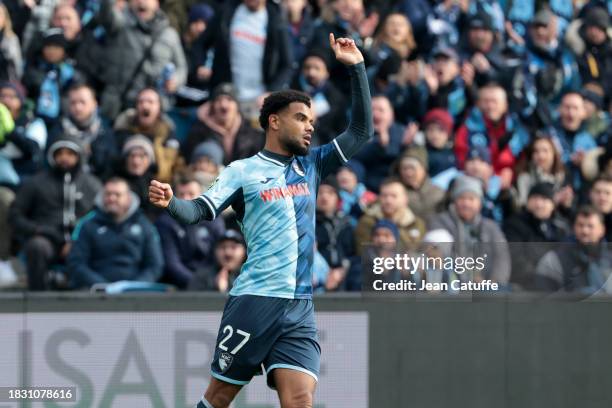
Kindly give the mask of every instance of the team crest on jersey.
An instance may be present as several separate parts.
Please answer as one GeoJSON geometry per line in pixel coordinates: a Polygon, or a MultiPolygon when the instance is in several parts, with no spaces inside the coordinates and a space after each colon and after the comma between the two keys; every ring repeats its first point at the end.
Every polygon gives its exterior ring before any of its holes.
{"type": "Polygon", "coordinates": [[[306,175],[300,166],[297,160],[294,160],[292,164],[292,167],[295,172],[302,177],[306,175]]]}
{"type": "Polygon", "coordinates": [[[230,354],[226,352],[222,352],[219,357],[218,361],[220,369],[221,369],[221,373],[226,373],[224,372],[228,370],[231,365],[233,361],[233,356],[230,354]]]}

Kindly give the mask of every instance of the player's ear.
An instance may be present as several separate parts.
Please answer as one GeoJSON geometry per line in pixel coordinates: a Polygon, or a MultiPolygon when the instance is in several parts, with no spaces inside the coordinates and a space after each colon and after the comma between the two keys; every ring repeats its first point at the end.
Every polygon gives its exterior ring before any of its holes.
{"type": "Polygon", "coordinates": [[[280,118],[278,114],[271,114],[268,119],[268,124],[270,129],[275,130],[279,130],[280,126],[280,118]]]}

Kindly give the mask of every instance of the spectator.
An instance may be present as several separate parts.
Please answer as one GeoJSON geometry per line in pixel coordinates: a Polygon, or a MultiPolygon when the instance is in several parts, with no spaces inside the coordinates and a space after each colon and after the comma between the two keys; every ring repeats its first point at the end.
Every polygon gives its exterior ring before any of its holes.
{"type": "Polygon", "coordinates": [[[353,228],[348,217],[338,210],[339,204],[338,186],[335,178],[332,174],[320,182],[317,199],[316,222],[316,238],[318,251],[330,267],[324,286],[327,291],[334,291],[340,289],[350,265],[350,259],[354,253],[353,228]]]}
{"type": "MultiPolygon", "coordinates": [[[[158,219],[155,224],[159,231],[165,263],[162,281],[176,286],[180,289],[186,289],[193,278],[200,271],[207,270],[214,259],[213,249],[215,244],[224,234],[225,228],[222,218],[217,218],[213,221],[206,221],[193,225],[182,225],[165,212],[158,219]]],[[[182,177],[177,181],[175,189],[178,198],[189,200],[195,199],[202,194],[203,186],[194,178],[187,175],[182,177]]]]}
{"type": "Polygon", "coordinates": [[[27,23],[26,23],[22,33],[22,50],[28,50],[32,41],[36,34],[46,31],[50,26],[52,15],[55,8],[59,2],[58,0],[40,0],[39,2],[31,3],[25,3],[26,7],[27,23]]]}
{"type": "Polygon", "coordinates": [[[27,89],[29,97],[36,101],[36,114],[44,119],[49,129],[58,120],[62,111],[62,95],[76,77],[74,66],[67,60],[66,49],[66,42],[62,30],[57,28],[47,29],[42,42],[41,51],[29,61],[23,78],[23,82],[27,89]]]}
{"type": "Polygon", "coordinates": [[[366,174],[365,183],[366,187],[374,192],[378,192],[380,184],[387,176],[391,165],[401,154],[403,147],[404,140],[403,139],[405,128],[395,121],[393,110],[389,100],[387,97],[381,95],[372,97],[372,108],[374,131],[375,129],[374,139],[369,142],[353,157],[362,164],[368,170],[366,174]]]}
{"type": "Polygon", "coordinates": [[[399,160],[392,168],[392,174],[400,179],[407,191],[411,210],[421,219],[426,220],[436,212],[438,207],[443,200],[445,195],[444,191],[432,184],[428,174],[428,170],[427,151],[421,147],[412,147],[405,151],[399,160]]]}
{"type": "Polygon", "coordinates": [[[610,115],[603,110],[605,96],[601,87],[598,83],[591,82],[584,85],[581,91],[584,100],[585,112],[585,119],[584,128],[586,132],[593,136],[599,146],[605,145],[610,137],[610,115]]]}
{"type": "Polygon", "coordinates": [[[398,13],[390,13],[385,19],[381,25],[377,34],[374,39],[373,45],[368,54],[370,62],[375,69],[378,69],[382,61],[386,60],[391,54],[395,54],[403,60],[409,58],[413,59],[417,46],[413,34],[410,22],[405,15],[398,13]]]}
{"type": "Polygon", "coordinates": [[[477,274],[473,276],[473,280],[489,279],[502,285],[508,283],[510,276],[510,261],[507,243],[503,233],[495,222],[480,215],[483,202],[483,191],[481,181],[473,177],[462,175],[454,181],[451,194],[452,203],[448,210],[434,217],[429,224],[428,230],[445,229],[454,237],[454,256],[474,256],[474,251],[487,254],[487,266],[480,276],[477,274]]]}
{"type": "Polygon", "coordinates": [[[488,148],[495,173],[500,176],[503,188],[509,188],[513,179],[513,173],[512,169],[519,154],[527,144],[529,140],[529,135],[516,116],[508,111],[508,104],[506,92],[502,87],[496,84],[491,83],[479,89],[477,106],[471,109],[467,118],[464,123],[457,131],[455,139],[455,150],[459,167],[463,167],[469,149],[474,146],[480,146],[488,148]]]}
{"type": "MultiPolygon", "coordinates": [[[[75,58],[78,47],[80,41],[81,23],[78,13],[75,7],[68,3],[60,3],[54,7],[49,24],[49,28],[58,28],[63,32],[66,43],[66,53],[71,58],[75,58]]],[[[28,57],[40,52],[40,42],[44,36],[45,30],[35,33],[32,40],[27,47],[22,47],[28,57]]]]}
{"type": "Polygon", "coordinates": [[[296,78],[292,86],[293,89],[297,89],[306,93],[311,97],[313,113],[316,119],[314,137],[319,140],[313,141],[314,145],[328,143],[346,128],[346,99],[338,89],[329,81],[329,56],[327,50],[311,50],[307,52],[299,74],[296,78]]]}
{"type": "Polygon", "coordinates": [[[570,28],[567,34],[568,43],[572,50],[575,54],[577,59],[580,75],[584,83],[592,82],[593,81],[599,84],[603,89],[606,95],[610,95],[612,91],[612,41],[607,31],[610,27],[610,19],[607,11],[599,7],[593,7],[588,10],[582,21],[575,24],[575,31],[570,28]]]}
{"type": "Polygon", "coordinates": [[[551,245],[533,245],[527,243],[550,243],[564,241],[569,233],[569,226],[565,220],[556,213],[554,198],[554,186],[546,182],[535,184],[530,190],[526,205],[520,213],[508,219],[504,224],[504,232],[508,241],[512,243],[510,247],[512,258],[512,269],[511,282],[526,290],[535,290],[535,268],[537,263],[547,251],[551,249],[551,245]]]}
{"type": "Polygon", "coordinates": [[[365,170],[361,164],[351,159],[346,165],[340,168],[337,173],[338,190],[340,199],[340,208],[342,212],[350,217],[351,224],[354,228],[367,207],[375,202],[377,198],[376,194],[368,190],[361,181],[365,170]]]}
{"type": "Polygon", "coordinates": [[[84,149],[84,164],[85,170],[91,172],[98,177],[102,178],[108,174],[110,165],[116,154],[116,145],[113,130],[106,120],[99,115],[95,92],[90,86],[81,83],[72,85],[68,90],[68,111],[50,131],[49,143],[64,135],[69,135],[79,140],[84,149]]]}
{"type": "Polygon", "coordinates": [[[164,95],[173,93],[187,81],[187,66],[179,36],[171,26],[165,13],[159,9],[159,0],[130,0],[128,7],[120,8],[116,0],[102,0],[100,6],[99,20],[107,32],[107,46],[104,53],[105,61],[104,80],[106,86],[101,96],[101,111],[107,117],[114,118],[121,110],[134,105],[140,95],[140,90],[148,86],[155,86],[158,81],[160,90],[164,95]],[[170,66],[172,73],[162,75],[170,66]]]}
{"type": "Polygon", "coordinates": [[[567,185],[567,176],[565,167],[562,161],[558,145],[552,137],[540,132],[535,137],[525,150],[525,157],[516,165],[517,171],[516,183],[517,195],[516,200],[519,206],[524,206],[527,202],[528,194],[532,187],[541,182],[552,183],[555,196],[555,204],[565,207],[571,207],[573,199],[573,191],[571,187],[567,185]]]}
{"type": "Polygon", "coordinates": [[[465,36],[465,42],[462,49],[463,59],[467,61],[474,67],[475,73],[475,80],[477,84],[483,85],[491,81],[500,81],[500,72],[505,66],[505,62],[502,53],[502,47],[496,34],[491,16],[484,12],[478,12],[468,18],[467,25],[467,32],[465,36]]]}
{"type": "Polygon", "coordinates": [[[189,65],[189,71],[187,84],[194,87],[202,89],[207,89],[212,72],[212,50],[209,55],[202,55],[202,46],[201,42],[204,33],[209,26],[214,15],[214,11],[208,4],[195,4],[190,7],[188,18],[188,26],[182,37],[182,43],[186,54],[186,58],[189,65]],[[211,61],[207,64],[207,59],[211,61]]]}
{"type": "Polygon", "coordinates": [[[605,238],[606,231],[603,215],[593,207],[587,206],[579,208],[573,226],[573,235],[569,244],[562,245],[546,254],[538,263],[536,271],[536,286],[539,290],[548,291],[557,291],[576,292],[586,294],[592,294],[600,291],[609,294],[611,291],[607,282],[610,273],[609,266],[611,261],[610,254],[605,238]]]}
{"type": "Polygon", "coordinates": [[[204,33],[203,48],[205,52],[210,49],[214,50],[214,57],[212,67],[211,88],[226,82],[233,83],[237,90],[238,98],[245,108],[254,103],[255,99],[266,92],[279,90],[288,86],[291,80],[293,59],[287,26],[277,5],[271,1],[261,0],[233,0],[227,4],[211,23],[211,28],[204,33]]]}
{"type": "Polygon", "coordinates": [[[5,5],[0,2],[0,33],[2,34],[0,40],[0,81],[18,81],[23,74],[23,62],[19,39],[12,29],[11,17],[5,5]]]}
{"type": "Polygon", "coordinates": [[[400,234],[400,244],[405,248],[409,248],[419,243],[425,231],[425,223],[413,213],[408,206],[409,202],[408,194],[403,184],[397,179],[391,178],[383,181],[380,187],[380,193],[378,202],[368,209],[360,219],[355,231],[356,251],[360,256],[363,252],[364,247],[368,242],[371,230],[378,220],[387,220],[392,222],[399,228],[400,234]]]}
{"type": "Polygon", "coordinates": [[[558,17],[548,10],[544,9],[535,14],[531,24],[527,41],[527,52],[525,62],[528,73],[537,91],[538,103],[543,104],[547,111],[553,111],[558,105],[564,93],[577,90],[581,82],[576,62],[572,54],[558,39],[558,17]]]}
{"type": "Polygon", "coordinates": [[[141,134],[149,138],[153,144],[157,168],[156,179],[166,182],[171,180],[173,172],[183,165],[183,160],[179,153],[179,144],[174,135],[175,127],[170,117],[163,113],[160,94],[151,88],[145,88],[138,93],[135,109],[131,108],[123,112],[115,121],[115,131],[121,146],[130,135],[141,134]]]}
{"type": "Polygon", "coordinates": [[[43,121],[34,117],[33,112],[25,106],[25,96],[23,87],[18,82],[5,82],[0,84],[0,103],[7,108],[14,123],[13,130],[5,134],[4,139],[0,144],[0,157],[11,162],[6,162],[7,167],[3,168],[0,177],[0,184],[10,186],[14,189],[21,182],[38,171],[43,166],[43,152],[47,143],[47,130],[43,121]]]}
{"type": "Polygon", "coordinates": [[[95,196],[102,186],[94,176],[82,171],[83,148],[78,140],[69,136],[60,137],[49,147],[47,155],[49,167],[26,181],[21,186],[9,211],[9,219],[16,237],[22,243],[26,258],[26,266],[28,278],[28,289],[33,290],[43,290],[49,288],[47,273],[50,266],[65,259],[71,247],[70,235],[78,219],[86,214],[93,206],[95,196]]]}
{"type": "Polygon", "coordinates": [[[216,142],[224,149],[224,164],[226,165],[236,160],[252,156],[262,149],[264,144],[264,136],[262,132],[253,128],[243,117],[240,113],[238,100],[235,89],[230,83],[218,85],[212,92],[210,101],[205,103],[199,107],[196,114],[198,120],[191,128],[182,149],[184,157],[191,158],[197,145],[208,140],[216,142]]]}
{"type": "Polygon", "coordinates": [[[190,168],[203,186],[209,186],[218,176],[223,167],[223,162],[224,152],[217,142],[210,140],[196,146],[191,157],[190,168]]]}
{"type": "Polygon", "coordinates": [[[307,0],[283,0],[282,5],[285,13],[288,26],[290,42],[293,56],[293,67],[294,71],[298,71],[300,65],[309,51],[309,45],[314,34],[315,23],[311,8],[307,0]]]}
{"type": "Polygon", "coordinates": [[[606,242],[612,242],[612,178],[606,175],[602,175],[595,180],[590,191],[590,195],[589,196],[592,206],[596,209],[603,215],[606,229],[606,242]]]}
{"type": "Polygon", "coordinates": [[[239,277],[240,270],[246,258],[246,249],[244,240],[241,234],[234,230],[228,229],[219,239],[216,244],[214,252],[214,263],[207,268],[198,271],[194,278],[190,283],[188,287],[189,290],[216,290],[223,293],[228,292],[233,286],[234,281],[239,277]]]}
{"type": "Polygon", "coordinates": [[[153,206],[148,199],[148,191],[149,185],[156,172],[156,164],[153,145],[147,137],[142,135],[134,135],[127,139],[122,149],[121,159],[118,162],[115,169],[115,175],[125,180],[128,184],[132,192],[136,194],[140,201],[140,207],[146,216],[153,220],[160,214],[160,210],[153,206]]]}
{"type": "Polygon", "coordinates": [[[452,117],[447,111],[437,108],[429,111],[424,117],[422,121],[422,125],[427,153],[428,161],[428,173],[432,178],[447,171],[456,171],[456,159],[453,148],[453,127],[454,125],[452,117]]]}
{"type": "Polygon", "coordinates": [[[97,197],[96,210],[81,220],[74,233],[74,243],[67,261],[68,273],[75,288],[88,288],[97,283],[110,283],[125,280],[133,281],[156,282],[161,275],[163,267],[162,250],[157,232],[153,226],[139,209],[140,201],[136,195],[130,191],[128,184],[124,179],[112,178],[105,182],[103,193],[97,197]]]}

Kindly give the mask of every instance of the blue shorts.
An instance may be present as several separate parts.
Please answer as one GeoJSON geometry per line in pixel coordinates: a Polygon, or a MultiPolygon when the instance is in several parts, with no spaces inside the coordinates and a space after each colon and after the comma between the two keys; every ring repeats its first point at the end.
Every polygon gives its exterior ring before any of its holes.
{"type": "Polygon", "coordinates": [[[289,368],[309,374],[318,381],[321,349],[319,344],[314,316],[314,307],[311,299],[290,299],[245,295],[231,296],[225,306],[217,339],[214,356],[211,366],[211,375],[222,381],[238,385],[247,385],[254,375],[266,373],[268,386],[275,388],[271,372],[276,368],[289,368]]]}

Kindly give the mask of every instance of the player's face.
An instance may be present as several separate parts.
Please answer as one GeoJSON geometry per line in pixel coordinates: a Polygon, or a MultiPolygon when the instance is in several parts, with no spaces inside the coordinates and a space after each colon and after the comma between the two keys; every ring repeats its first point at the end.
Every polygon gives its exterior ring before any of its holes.
{"type": "Polygon", "coordinates": [[[279,118],[280,134],[280,143],[287,151],[294,155],[303,156],[307,154],[309,149],[314,129],[314,117],[311,108],[300,102],[292,102],[286,109],[278,114],[279,118]]]}

